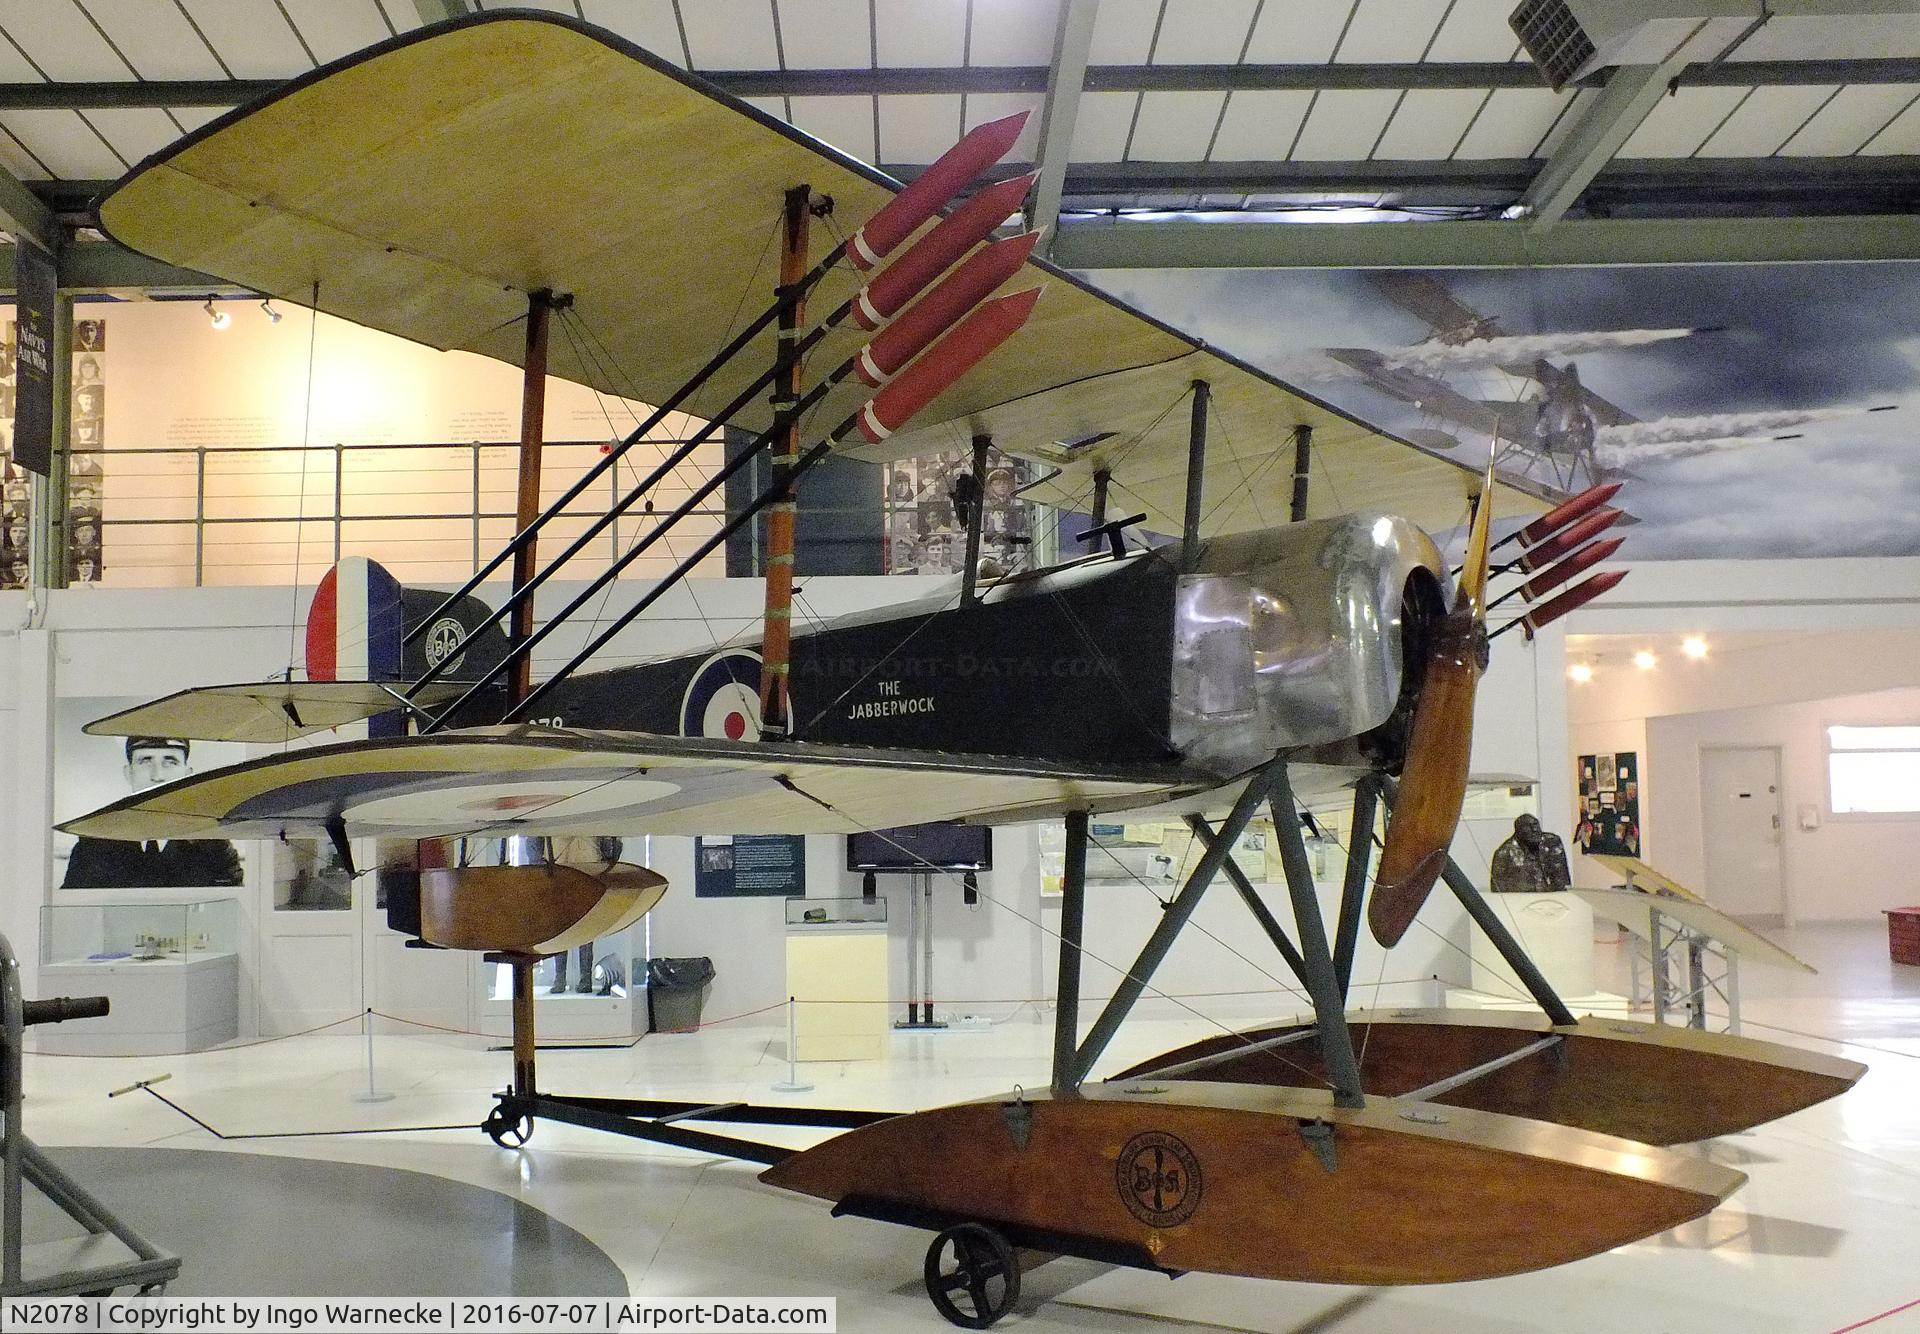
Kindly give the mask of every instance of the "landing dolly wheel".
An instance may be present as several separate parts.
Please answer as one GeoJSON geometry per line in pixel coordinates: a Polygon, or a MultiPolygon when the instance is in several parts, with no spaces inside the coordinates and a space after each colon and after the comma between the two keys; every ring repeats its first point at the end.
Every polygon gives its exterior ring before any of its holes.
{"type": "Polygon", "coordinates": [[[1022,1275],[1012,1246],[1001,1233],[981,1223],[965,1222],[939,1232],[928,1249],[924,1267],[925,1285],[933,1306],[952,1324],[969,1329],[988,1329],[1018,1301],[1022,1275]]]}
{"type": "Polygon", "coordinates": [[[534,1124],[531,1116],[512,1116],[497,1106],[484,1119],[480,1127],[498,1146],[516,1148],[524,1146],[532,1136],[534,1124]]]}

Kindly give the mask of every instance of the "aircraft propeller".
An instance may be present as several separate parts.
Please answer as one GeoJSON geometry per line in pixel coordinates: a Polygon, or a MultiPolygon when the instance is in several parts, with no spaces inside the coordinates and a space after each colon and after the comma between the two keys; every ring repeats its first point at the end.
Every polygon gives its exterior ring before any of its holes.
{"type": "Polygon", "coordinates": [[[1374,938],[1389,948],[1403,937],[1443,869],[1460,816],[1467,786],[1477,683],[1487,664],[1489,639],[1518,625],[1530,640],[1537,629],[1567,614],[1620,582],[1625,571],[1602,571],[1535,606],[1488,636],[1487,611],[1518,595],[1528,603],[1616,553],[1622,539],[1591,540],[1623,517],[1604,503],[1620,490],[1618,482],[1592,487],[1495,544],[1489,541],[1494,467],[1490,459],[1475,513],[1452,607],[1433,638],[1409,737],[1400,784],[1368,912],[1374,938]],[[1487,597],[1490,548],[1518,542],[1523,552],[1490,572],[1522,572],[1532,576],[1492,602],[1487,597]]]}
{"type": "Polygon", "coordinates": [[[1475,695],[1488,656],[1485,626],[1489,543],[1495,468],[1490,457],[1474,515],[1454,603],[1434,637],[1415,710],[1400,785],[1368,911],[1371,930],[1382,946],[1391,947],[1405,934],[1444,867],[1468,784],[1475,695]]]}

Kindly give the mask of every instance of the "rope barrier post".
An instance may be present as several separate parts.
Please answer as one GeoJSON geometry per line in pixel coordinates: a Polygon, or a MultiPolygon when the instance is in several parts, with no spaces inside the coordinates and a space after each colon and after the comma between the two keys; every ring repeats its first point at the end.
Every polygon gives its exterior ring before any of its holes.
{"type": "Polygon", "coordinates": [[[366,1050],[367,1084],[366,1090],[352,1094],[352,1100],[361,1103],[379,1103],[394,1100],[395,1092],[377,1088],[375,1080],[375,1061],[373,1035],[373,1012],[370,1007],[363,1009],[362,1024],[366,1050]]]}
{"type": "Polygon", "coordinates": [[[775,1092],[793,1093],[809,1091],[815,1087],[812,1083],[799,1081],[797,1069],[796,1024],[796,999],[790,995],[787,1004],[787,1042],[788,1078],[771,1086],[775,1092]]]}

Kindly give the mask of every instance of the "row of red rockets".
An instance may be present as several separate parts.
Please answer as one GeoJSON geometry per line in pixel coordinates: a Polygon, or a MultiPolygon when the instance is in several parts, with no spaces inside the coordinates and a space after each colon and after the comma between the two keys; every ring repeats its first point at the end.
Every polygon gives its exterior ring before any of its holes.
{"type": "MultiPolygon", "coordinates": [[[[808,334],[808,345],[849,318],[861,329],[880,331],[868,344],[829,373],[820,391],[853,375],[880,391],[827,437],[836,442],[856,431],[876,444],[894,432],[1025,324],[1041,291],[1038,287],[986,301],[1029,257],[1039,237],[1037,230],[982,246],[896,320],[898,312],[1020,206],[1034,178],[1030,173],[984,188],[943,219],[808,334]]],[[[858,269],[872,270],[982,171],[1008,152],[1028,118],[1024,112],[976,127],[855,232],[841,249],[858,269]]],[[[1622,519],[1622,512],[1607,505],[1622,485],[1616,482],[1593,487],[1565,502],[1496,544],[1519,542],[1526,550],[1495,571],[1520,571],[1532,576],[1493,604],[1517,595],[1529,602],[1617,552],[1623,538],[1592,540],[1622,519]]],[[[1617,585],[1626,571],[1607,571],[1574,585],[1516,619],[1528,637],[1617,585]]]]}
{"type": "MultiPolygon", "coordinates": [[[[1621,490],[1622,482],[1613,482],[1588,488],[1495,544],[1495,548],[1518,541],[1526,550],[1491,573],[1518,571],[1532,576],[1491,603],[1489,608],[1518,595],[1528,603],[1611,556],[1623,545],[1622,536],[1592,541],[1623,518],[1623,512],[1606,504],[1621,490]]],[[[1501,630],[1519,625],[1529,640],[1542,627],[1567,615],[1617,585],[1627,574],[1626,570],[1603,571],[1532,608],[1501,630]]]]}

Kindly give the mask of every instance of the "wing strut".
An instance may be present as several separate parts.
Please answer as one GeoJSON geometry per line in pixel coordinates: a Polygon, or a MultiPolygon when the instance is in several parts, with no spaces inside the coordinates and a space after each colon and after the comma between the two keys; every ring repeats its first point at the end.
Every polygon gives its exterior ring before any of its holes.
{"type": "Polygon", "coordinates": [[[1196,568],[1200,553],[1203,512],[1205,457],[1207,442],[1207,419],[1211,393],[1210,382],[1196,378],[1192,383],[1192,399],[1183,529],[1182,570],[1190,571],[1196,568]]]}
{"type": "Polygon", "coordinates": [[[967,534],[965,560],[962,572],[962,606],[977,601],[980,555],[986,499],[985,494],[988,455],[992,445],[992,436],[984,433],[973,435],[971,442],[971,471],[966,475],[970,498],[964,514],[967,534]]]}
{"type": "MultiPolygon", "coordinates": [[[[763,734],[786,735],[791,729],[787,683],[791,637],[791,609],[795,555],[795,498],[793,470],[800,456],[800,421],[790,410],[801,398],[803,363],[792,351],[805,317],[804,300],[785,306],[779,318],[772,406],[788,415],[773,457],[772,486],[775,497],[768,509],[764,576],[765,602],[763,624],[760,702],[763,734]]],[[[812,198],[810,186],[802,185],[787,190],[784,205],[778,293],[803,277],[809,242],[812,198]]]]}
{"type": "MultiPolygon", "coordinates": [[[[521,649],[532,637],[534,608],[531,585],[535,575],[542,453],[544,441],[545,388],[552,314],[571,305],[572,297],[541,289],[529,295],[523,377],[521,436],[517,474],[516,529],[525,537],[513,549],[510,649],[502,665],[510,668],[507,685],[509,706],[520,702],[529,694],[531,657],[521,649]]],[[[509,956],[511,987],[513,1093],[531,1097],[535,1091],[537,1047],[533,973],[537,955],[513,951],[509,956]]],[[[327,830],[351,874],[352,858],[343,820],[336,817],[327,830]]]]}

